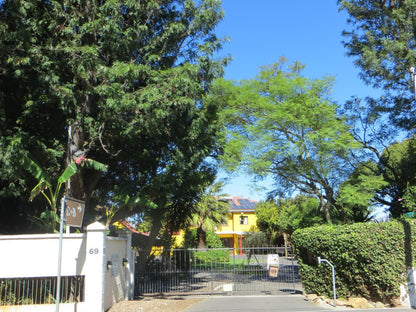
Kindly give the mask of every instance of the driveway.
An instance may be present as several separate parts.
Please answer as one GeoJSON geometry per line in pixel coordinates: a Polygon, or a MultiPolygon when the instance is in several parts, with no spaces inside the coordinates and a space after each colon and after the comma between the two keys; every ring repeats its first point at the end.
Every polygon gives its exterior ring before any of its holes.
{"type": "Polygon", "coordinates": [[[341,310],[351,312],[355,311],[390,312],[415,312],[416,310],[409,308],[403,308],[369,309],[364,310],[356,309],[351,309],[343,307],[337,307],[335,310],[332,306],[325,304],[315,304],[307,301],[303,295],[295,295],[269,296],[257,296],[259,297],[248,296],[244,297],[240,296],[231,296],[227,297],[221,296],[217,296],[209,297],[185,310],[185,312],[253,312],[257,311],[268,312],[285,312],[328,311],[341,310]]]}

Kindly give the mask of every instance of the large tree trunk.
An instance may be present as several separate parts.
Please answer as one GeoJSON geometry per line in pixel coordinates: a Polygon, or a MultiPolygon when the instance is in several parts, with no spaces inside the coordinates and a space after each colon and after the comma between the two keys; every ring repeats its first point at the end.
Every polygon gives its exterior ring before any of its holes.
{"type": "MultiPolygon", "coordinates": [[[[101,172],[90,170],[80,167],[77,173],[71,177],[67,194],[68,195],[74,198],[88,202],[92,193],[96,186],[101,175],[101,172]]],[[[88,150],[84,150],[85,146],[84,135],[80,125],[76,121],[69,127],[68,134],[69,140],[68,149],[67,166],[71,161],[75,161],[77,164],[81,164],[84,159],[88,157],[88,150]]]]}
{"type": "Polygon", "coordinates": [[[145,241],[143,245],[143,249],[139,251],[139,256],[137,257],[136,268],[135,268],[137,276],[142,277],[144,277],[144,274],[146,270],[146,266],[151,250],[155,243],[158,235],[162,226],[162,223],[160,219],[158,220],[153,220],[153,222],[149,238],[145,241]]]}

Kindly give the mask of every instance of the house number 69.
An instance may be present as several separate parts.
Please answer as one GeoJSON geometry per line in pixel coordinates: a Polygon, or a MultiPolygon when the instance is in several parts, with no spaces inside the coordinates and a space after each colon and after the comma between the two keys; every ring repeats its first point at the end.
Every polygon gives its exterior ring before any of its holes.
{"type": "Polygon", "coordinates": [[[89,250],[89,254],[92,255],[100,254],[99,253],[99,249],[97,248],[90,248],[89,250]]]}

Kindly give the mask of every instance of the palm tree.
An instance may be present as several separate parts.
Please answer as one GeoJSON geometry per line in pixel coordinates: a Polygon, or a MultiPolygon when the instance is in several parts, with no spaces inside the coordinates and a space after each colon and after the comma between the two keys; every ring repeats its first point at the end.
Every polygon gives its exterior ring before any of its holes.
{"type": "Polygon", "coordinates": [[[218,226],[227,221],[230,207],[228,202],[220,199],[226,195],[220,194],[223,186],[222,182],[217,182],[205,190],[200,200],[196,205],[196,211],[190,216],[190,225],[197,228],[197,232],[198,248],[204,248],[206,245],[206,237],[207,233],[215,230],[218,226]]]}

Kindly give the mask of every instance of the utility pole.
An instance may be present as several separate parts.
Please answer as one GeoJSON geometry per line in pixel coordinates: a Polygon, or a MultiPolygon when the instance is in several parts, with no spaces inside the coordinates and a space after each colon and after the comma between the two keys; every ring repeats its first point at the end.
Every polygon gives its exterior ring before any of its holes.
{"type": "Polygon", "coordinates": [[[416,71],[415,67],[411,67],[409,71],[411,73],[411,77],[413,84],[413,89],[415,97],[415,101],[416,99],[416,71]]]}

